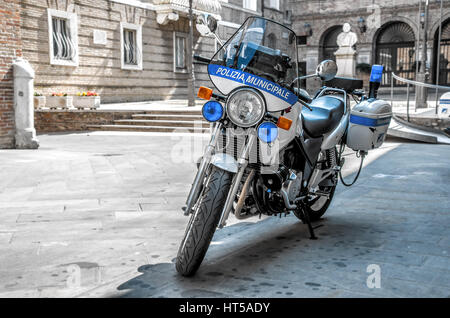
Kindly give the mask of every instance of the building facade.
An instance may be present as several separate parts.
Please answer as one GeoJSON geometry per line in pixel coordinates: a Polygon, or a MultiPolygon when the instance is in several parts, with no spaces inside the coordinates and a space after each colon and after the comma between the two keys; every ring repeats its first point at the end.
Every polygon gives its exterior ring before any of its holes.
{"type": "MultiPolygon", "coordinates": [[[[337,35],[341,32],[343,23],[348,22],[352,27],[352,32],[357,33],[358,41],[356,45],[357,55],[357,69],[362,70],[367,69],[367,65],[376,64],[383,64],[385,69],[382,86],[391,86],[391,72],[408,79],[415,79],[416,69],[416,56],[419,62],[422,58],[422,46],[426,33],[427,55],[426,68],[429,82],[436,83],[437,60],[439,59],[439,85],[450,85],[450,1],[443,0],[442,21],[442,33],[438,55],[438,47],[440,12],[440,0],[428,0],[428,20],[425,14],[425,0],[290,0],[289,7],[292,11],[292,27],[296,33],[305,35],[308,41],[303,45],[299,45],[299,59],[306,64],[307,73],[313,72],[318,62],[324,59],[334,59],[334,53],[337,49],[336,41],[337,35]]],[[[403,85],[394,80],[394,87],[403,85]]]]}
{"type": "MultiPolygon", "coordinates": [[[[71,95],[86,91],[95,91],[101,95],[103,103],[167,99],[186,99],[188,74],[187,59],[187,48],[189,31],[188,8],[189,0],[20,0],[21,10],[21,36],[23,57],[29,61],[36,72],[35,85],[36,92],[47,96],[53,93],[61,93],[71,95]]],[[[213,14],[219,21],[218,32],[224,40],[234,33],[247,16],[262,15],[263,11],[281,22],[285,15],[283,10],[284,0],[240,0],[193,0],[194,16],[204,13],[213,14]]],[[[194,53],[211,57],[219,47],[214,37],[201,37],[194,26],[194,53]]],[[[196,87],[211,85],[204,65],[194,64],[195,79],[196,87]]]]}

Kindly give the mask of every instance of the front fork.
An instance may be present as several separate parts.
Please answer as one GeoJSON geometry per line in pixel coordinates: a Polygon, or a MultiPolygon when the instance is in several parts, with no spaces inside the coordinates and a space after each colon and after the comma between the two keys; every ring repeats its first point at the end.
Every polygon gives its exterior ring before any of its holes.
{"type": "MultiPolygon", "coordinates": [[[[222,228],[226,225],[226,221],[229,215],[245,170],[248,164],[248,159],[250,151],[256,139],[256,131],[253,129],[248,131],[249,132],[247,140],[243,147],[241,154],[238,160],[238,168],[237,173],[233,179],[232,186],[229,192],[222,211],[218,227],[222,228]]],[[[211,162],[211,159],[216,146],[219,135],[223,126],[221,123],[217,123],[214,129],[209,143],[205,151],[205,153],[201,161],[196,175],[186,202],[186,208],[184,212],[185,215],[189,215],[193,206],[198,199],[206,172],[211,162]]]]}
{"type": "Polygon", "coordinates": [[[248,130],[248,136],[247,141],[243,147],[244,147],[238,160],[238,171],[234,179],[233,178],[232,186],[228,194],[221,216],[218,226],[219,228],[223,228],[226,224],[226,221],[231,211],[232,205],[234,201],[245,170],[248,164],[248,160],[250,151],[256,138],[256,132],[253,128],[252,130],[248,130]]]}
{"type": "Polygon", "coordinates": [[[211,138],[200,163],[198,170],[188,196],[184,213],[185,216],[189,215],[193,206],[198,199],[202,184],[207,170],[211,161],[212,155],[216,147],[218,137],[220,133],[223,126],[219,121],[215,126],[211,136],[211,138]]]}

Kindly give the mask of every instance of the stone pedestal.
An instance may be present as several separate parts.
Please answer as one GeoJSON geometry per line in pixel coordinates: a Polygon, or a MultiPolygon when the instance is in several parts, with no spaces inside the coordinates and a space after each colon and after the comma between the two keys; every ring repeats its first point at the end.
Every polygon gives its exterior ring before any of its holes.
{"type": "Polygon", "coordinates": [[[14,85],[14,98],[15,120],[15,140],[16,148],[29,149],[35,149],[39,147],[39,142],[36,136],[36,132],[34,126],[34,85],[33,81],[35,76],[34,71],[30,65],[26,60],[19,58],[13,63],[14,85]]]}
{"type": "MultiPolygon", "coordinates": [[[[416,86],[415,89],[415,107],[418,108],[427,108],[428,106],[427,101],[428,97],[428,93],[427,88],[419,86],[416,86]]],[[[425,83],[426,81],[426,77],[424,73],[418,72],[416,80],[419,82],[425,83]]]]}
{"type": "Polygon", "coordinates": [[[342,77],[347,77],[354,78],[356,75],[356,52],[353,48],[349,47],[340,47],[335,53],[336,58],[336,62],[338,69],[337,76],[342,77]]]}

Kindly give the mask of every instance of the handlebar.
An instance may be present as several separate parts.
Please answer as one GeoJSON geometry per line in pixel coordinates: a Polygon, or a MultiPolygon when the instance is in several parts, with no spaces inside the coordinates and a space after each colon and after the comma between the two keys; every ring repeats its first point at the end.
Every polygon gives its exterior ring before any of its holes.
{"type": "Polygon", "coordinates": [[[193,57],[195,61],[196,61],[200,62],[204,64],[208,64],[212,61],[211,60],[210,58],[203,57],[199,55],[194,55],[193,57]]]}

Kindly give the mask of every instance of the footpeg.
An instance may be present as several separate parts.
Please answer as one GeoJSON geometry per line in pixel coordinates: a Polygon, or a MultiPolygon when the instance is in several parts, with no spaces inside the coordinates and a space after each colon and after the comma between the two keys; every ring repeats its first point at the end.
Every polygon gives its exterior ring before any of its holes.
{"type": "Polygon", "coordinates": [[[187,211],[187,206],[186,205],[181,208],[183,212],[184,215],[187,216],[189,215],[189,211],[187,211]]]}

